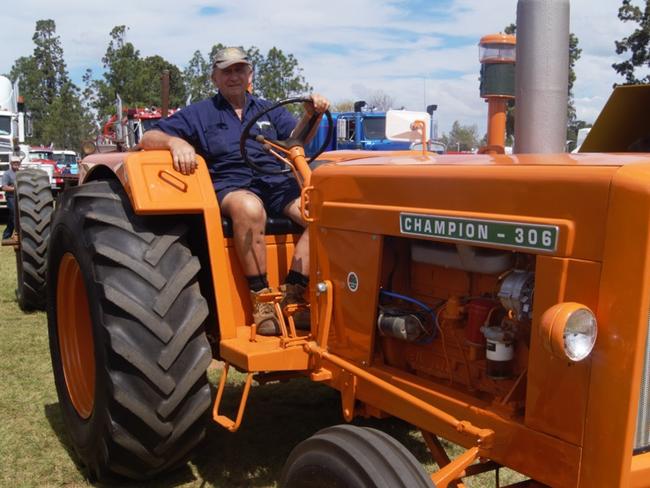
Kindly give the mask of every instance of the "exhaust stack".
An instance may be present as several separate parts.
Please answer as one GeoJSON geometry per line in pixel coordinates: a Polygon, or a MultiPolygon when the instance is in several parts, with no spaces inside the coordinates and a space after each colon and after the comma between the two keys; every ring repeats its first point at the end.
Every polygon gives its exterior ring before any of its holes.
{"type": "Polygon", "coordinates": [[[565,151],[567,124],[568,96],[569,40],[569,0],[519,0],[517,7],[517,47],[516,82],[515,153],[560,153],[565,151]]]}

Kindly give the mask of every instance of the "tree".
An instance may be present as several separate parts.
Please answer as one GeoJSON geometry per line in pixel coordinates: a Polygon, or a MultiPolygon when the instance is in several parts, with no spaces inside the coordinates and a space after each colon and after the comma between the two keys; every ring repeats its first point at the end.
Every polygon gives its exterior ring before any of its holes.
{"type": "Polygon", "coordinates": [[[79,150],[82,142],[92,131],[92,123],[89,113],[85,112],[80,99],[79,89],[72,82],[66,82],[61,88],[58,95],[53,101],[49,108],[47,121],[42,126],[42,141],[54,143],[55,147],[79,150]]]}
{"type": "Polygon", "coordinates": [[[18,58],[14,63],[10,75],[13,80],[18,79],[21,92],[25,99],[28,110],[32,113],[33,127],[33,135],[28,142],[39,144],[48,144],[53,143],[57,146],[78,149],[81,143],[89,134],[92,129],[90,118],[82,107],[79,90],[71,81],[67,71],[60,39],[56,34],[56,25],[52,19],[37,20],[33,39],[35,46],[32,56],[18,58]]]}
{"type": "Polygon", "coordinates": [[[478,129],[476,125],[469,125],[467,126],[461,125],[459,121],[454,121],[452,128],[448,135],[443,135],[442,140],[450,151],[472,151],[479,147],[479,140],[478,129]]]}
{"type": "Polygon", "coordinates": [[[287,98],[306,94],[311,91],[311,87],[306,81],[299,66],[298,62],[292,54],[285,55],[283,51],[277,48],[273,47],[269,51],[265,57],[261,58],[256,68],[255,81],[253,85],[253,92],[263,98],[270,100],[279,100],[287,98]]]}
{"type": "Polygon", "coordinates": [[[163,70],[170,70],[170,106],[177,107],[184,104],[186,97],[186,88],[185,79],[179,68],[158,55],[142,58],[139,52],[132,43],[125,40],[128,29],[124,24],[113,28],[110,33],[110,41],[102,61],[105,69],[102,80],[93,80],[90,85],[90,89],[95,91],[95,98],[94,107],[102,118],[115,113],[114,105],[118,93],[125,107],[147,106],[161,106],[161,78],[163,70]]]}
{"type": "Polygon", "coordinates": [[[370,95],[368,99],[368,107],[374,110],[385,112],[393,107],[394,101],[393,97],[387,94],[381,90],[377,90],[370,95]]]}
{"type": "Polygon", "coordinates": [[[616,72],[625,77],[625,84],[642,84],[650,82],[650,74],[638,79],[635,72],[637,68],[650,66],[650,0],[646,0],[643,9],[635,5],[632,5],[632,0],[623,0],[622,4],[618,11],[618,18],[624,22],[633,22],[639,25],[633,33],[619,41],[615,41],[616,53],[620,55],[625,53],[629,58],[619,63],[611,64],[616,72]]]}
{"type": "Polygon", "coordinates": [[[214,91],[214,87],[210,77],[211,65],[204,57],[200,50],[196,50],[183,72],[183,78],[186,90],[192,101],[197,101],[207,98],[212,95],[214,91]]]}
{"type": "Polygon", "coordinates": [[[165,70],[169,72],[169,103],[171,107],[179,107],[184,105],[187,95],[182,73],[176,65],[170,63],[160,56],[154,55],[143,59],[140,64],[139,79],[136,85],[140,91],[134,97],[133,102],[140,106],[145,105],[162,106],[162,75],[165,70]]]}
{"type": "Polygon", "coordinates": [[[104,80],[95,80],[93,84],[96,92],[96,100],[95,107],[101,119],[114,113],[116,97],[118,93],[127,104],[135,101],[137,89],[138,70],[141,64],[140,52],[131,43],[126,41],[127,26],[123,25],[113,27],[110,33],[110,41],[102,60],[105,71],[103,75],[104,80]]]}
{"type": "Polygon", "coordinates": [[[354,109],[354,103],[356,103],[352,100],[346,99],[333,104],[330,110],[333,112],[352,112],[354,109]]]}

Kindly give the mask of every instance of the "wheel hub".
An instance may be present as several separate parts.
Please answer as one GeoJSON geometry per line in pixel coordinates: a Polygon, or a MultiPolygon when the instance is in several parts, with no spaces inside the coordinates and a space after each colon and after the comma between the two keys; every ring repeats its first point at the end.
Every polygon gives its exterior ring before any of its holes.
{"type": "Polygon", "coordinates": [[[88,304],[87,294],[79,264],[72,254],[66,253],[60,261],[57,284],[57,323],[60,353],[68,395],[79,416],[85,419],[89,418],[93,411],[95,394],[95,367],[94,344],[91,319],[88,304]]]}

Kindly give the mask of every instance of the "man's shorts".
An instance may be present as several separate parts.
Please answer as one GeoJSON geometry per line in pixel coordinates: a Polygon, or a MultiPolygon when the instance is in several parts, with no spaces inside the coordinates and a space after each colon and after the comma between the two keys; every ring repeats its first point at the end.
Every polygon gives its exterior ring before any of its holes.
{"type": "Polygon", "coordinates": [[[249,185],[234,184],[226,186],[217,191],[217,197],[220,205],[228,193],[238,190],[247,190],[258,196],[262,201],[266,210],[268,215],[273,217],[282,216],[284,208],[300,196],[300,188],[294,177],[287,177],[281,181],[268,182],[258,177],[254,177],[249,185]]]}

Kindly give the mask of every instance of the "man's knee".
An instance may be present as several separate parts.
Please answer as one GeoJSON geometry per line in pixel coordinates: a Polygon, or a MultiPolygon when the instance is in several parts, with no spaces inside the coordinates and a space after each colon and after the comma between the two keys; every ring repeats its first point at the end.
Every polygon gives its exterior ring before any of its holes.
{"type": "Polygon", "coordinates": [[[266,212],[260,199],[248,192],[233,192],[224,198],[223,207],[224,213],[232,218],[232,220],[238,223],[247,223],[251,225],[263,225],[266,220],[266,212]]]}

